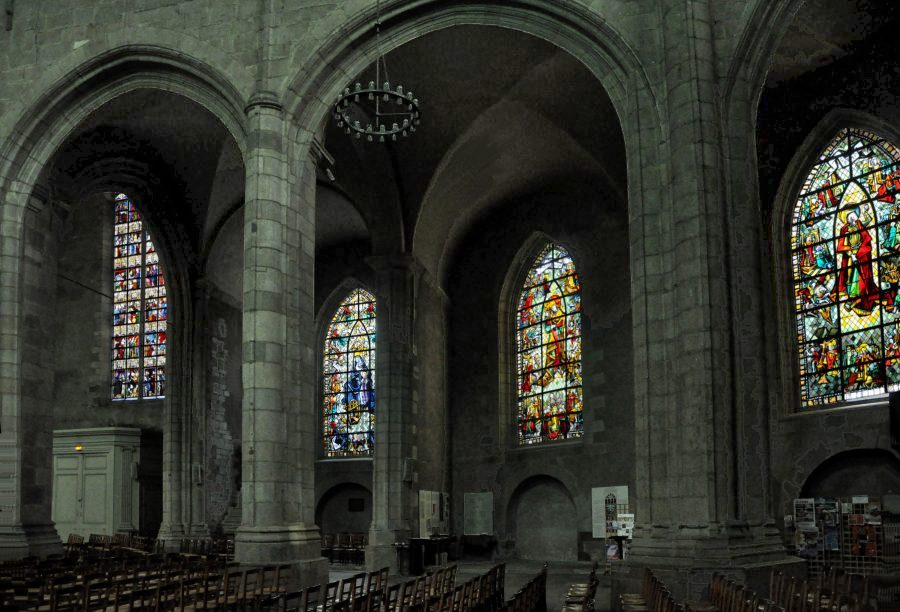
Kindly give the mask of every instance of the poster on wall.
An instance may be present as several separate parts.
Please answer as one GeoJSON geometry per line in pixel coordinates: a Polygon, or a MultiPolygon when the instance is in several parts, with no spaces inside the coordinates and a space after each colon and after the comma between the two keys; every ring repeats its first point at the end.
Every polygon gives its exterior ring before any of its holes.
{"type": "Polygon", "coordinates": [[[620,513],[618,516],[616,531],[616,536],[624,537],[628,539],[632,538],[634,526],[634,514],[628,513],[620,513]]]}
{"type": "Polygon", "coordinates": [[[493,494],[489,492],[464,493],[464,535],[470,535],[493,534],[493,494]]]}
{"type": "Polygon", "coordinates": [[[617,533],[619,527],[612,524],[617,521],[618,511],[621,510],[625,512],[629,512],[629,503],[628,488],[625,484],[618,486],[609,486],[592,488],[592,534],[594,538],[602,539],[617,533]]]}

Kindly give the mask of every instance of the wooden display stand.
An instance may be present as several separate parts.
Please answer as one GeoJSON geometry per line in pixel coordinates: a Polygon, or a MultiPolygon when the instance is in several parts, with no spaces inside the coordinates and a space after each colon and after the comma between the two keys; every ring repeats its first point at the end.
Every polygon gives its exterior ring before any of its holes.
{"type": "Polygon", "coordinates": [[[140,454],[141,430],[132,428],[92,428],[54,431],[53,453],[54,457],[52,516],[61,539],[65,542],[71,532],[87,537],[91,533],[109,535],[138,531],[140,509],[137,476],[140,454]]]}

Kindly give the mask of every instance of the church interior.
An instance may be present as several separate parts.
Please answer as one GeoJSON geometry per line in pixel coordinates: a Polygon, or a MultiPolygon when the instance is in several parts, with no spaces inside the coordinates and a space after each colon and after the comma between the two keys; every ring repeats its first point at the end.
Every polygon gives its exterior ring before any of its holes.
{"type": "Polygon", "coordinates": [[[841,612],[900,609],[900,368],[900,3],[888,0],[4,0],[0,32],[0,608],[38,610],[182,609],[410,611],[841,612]]]}

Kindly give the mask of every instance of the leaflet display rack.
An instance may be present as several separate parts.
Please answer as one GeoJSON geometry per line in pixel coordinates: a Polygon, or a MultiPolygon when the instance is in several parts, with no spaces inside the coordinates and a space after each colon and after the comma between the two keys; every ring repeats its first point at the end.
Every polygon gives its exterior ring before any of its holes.
{"type": "Polygon", "coordinates": [[[793,544],[795,553],[807,561],[809,575],[813,577],[826,574],[829,570],[839,568],[848,573],[867,575],[880,575],[900,569],[900,515],[885,511],[881,498],[865,496],[855,496],[838,499],[804,498],[794,500],[794,515],[790,517],[794,530],[793,544]]]}

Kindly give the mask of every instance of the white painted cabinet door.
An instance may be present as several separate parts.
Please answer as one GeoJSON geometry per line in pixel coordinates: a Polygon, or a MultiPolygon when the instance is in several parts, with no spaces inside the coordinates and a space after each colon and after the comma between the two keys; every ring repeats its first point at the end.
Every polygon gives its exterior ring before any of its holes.
{"type": "Polygon", "coordinates": [[[109,497],[112,493],[110,482],[109,458],[107,454],[73,454],[55,456],[52,516],[61,539],[65,542],[71,532],[87,537],[90,533],[107,534],[112,533],[112,525],[111,506],[109,497]]]}

